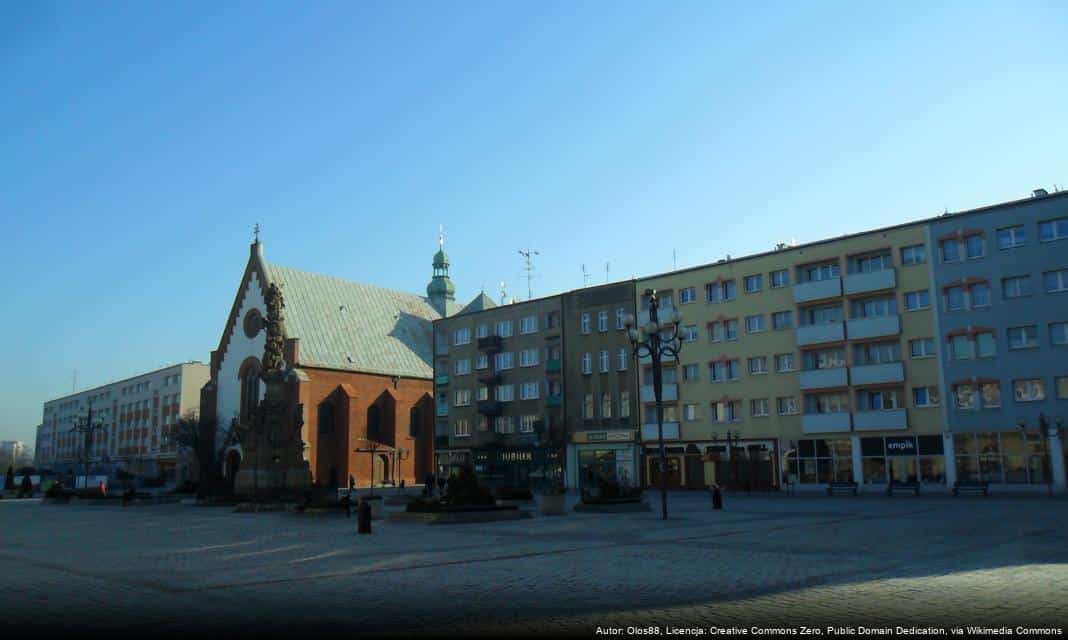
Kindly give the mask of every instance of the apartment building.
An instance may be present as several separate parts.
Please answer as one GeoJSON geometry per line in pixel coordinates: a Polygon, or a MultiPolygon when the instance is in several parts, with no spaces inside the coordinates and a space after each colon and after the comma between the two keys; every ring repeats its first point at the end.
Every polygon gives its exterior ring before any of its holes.
{"type": "Polygon", "coordinates": [[[497,306],[483,294],[454,316],[434,321],[435,456],[438,474],[448,474],[465,464],[472,464],[477,474],[490,486],[535,486],[563,481],[564,446],[561,295],[497,306]]]}
{"type": "Polygon", "coordinates": [[[634,357],[624,324],[624,316],[635,313],[635,287],[631,281],[573,290],[562,295],[564,360],[563,364],[564,406],[567,436],[566,461],[566,481],[569,488],[595,486],[600,479],[615,479],[618,483],[633,485],[640,482],[638,439],[637,434],[639,397],[634,357]]]}
{"type": "Polygon", "coordinates": [[[947,399],[942,408],[947,429],[946,450],[955,460],[954,476],[961,480],[979,480],[1018,488],[1065,489],[1063,423],[1068,414],[1068,193],[1049,194],[1039,189],[1029,199],[936,218],[930,223],[932,277],[938,342],[942,344],[942,368],[947,399]]]}
{"type": "Polygon", "coordinates": [[[164,475],[173,478],[176,472],[177,449],[169,438],[179,417],[199,411],[200,390],[209,378],[209,367],[197,361],[171,366],[55,399],[44,403],[42,424],[38,428],[38,448],[37,465],[59,473],[82,473],[85,459],[86,436],[74,429],[90,420],[100,426],[89,444],[89,459],[92,473],[113,475],[119,468],[146,476],[164,475]]]}

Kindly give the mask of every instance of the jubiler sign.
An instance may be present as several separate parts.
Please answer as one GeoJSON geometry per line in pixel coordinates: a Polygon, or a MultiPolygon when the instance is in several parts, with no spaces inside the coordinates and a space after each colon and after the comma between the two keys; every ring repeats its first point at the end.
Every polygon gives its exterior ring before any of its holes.
{"type": "Polygon", "coordinates": [[[915,455],[917,450],[915,437],[886,437],[886,454],[892,456],[906,456],[915,455]]]}

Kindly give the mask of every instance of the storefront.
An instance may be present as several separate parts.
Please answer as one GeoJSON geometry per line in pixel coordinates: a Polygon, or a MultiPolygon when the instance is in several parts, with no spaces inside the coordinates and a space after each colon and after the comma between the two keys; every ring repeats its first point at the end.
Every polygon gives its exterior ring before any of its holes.
{"type": "Polygon", "coordinates": [[[946,465],[942,435],[923,435],[915,436],[860,437],[863,485],[886,485],[890,480],[900,483],[917,483],[946,486],[946,465]]]}
{"type": "MultiPolygon", "coordinates": [[[[666,474],[664,479],[668,489],[707,489],[714,483],[728,490],[763,491],[778,488],[777,442],[770,440],[742,440],[728,444],[723,441],[683,443],[673,442],[665,447],[666,474]]],[[[658,446],[647,444],[644,451],[647,487],[659,487],[661,466],[658,446]]]]}
{"type": "Polygon", "coordinates": [[[993,484],[1020,485],[1045,485],[1050,481],[1045,444],[1040,434],[1033,432],[1001,432],[955,434],[953,437],[957,479],[961,481],[981,481],[993,484]]]}
{"type": "Polygon", "coordinates": [[[435,452],[435,473],[437,477],[446,477],[456,474],[464,466],[471,463],[471,451],[466,449],[461,450],[444,450],[435,452]]]}
{"type": "Polygon", "coordinates": [[[479,478],[490,488],[501,487],[529,488],[534,492],[562,483],[564,479],[564,460],[561,450],[536,447],[494,449],[471,449],[470,459],[479,478]]]}
{"type": "Polygon", "coordinates": [[[804,439],[796,442],[796,447],[786,453],[786,464],[788,480],[792,485],[824,485],[834,482],[848,482],[854,480],[853,450],[851,438],[830,438],[828,439],[804,439]]]}
{"type": "Polygon", "coordinates": [[[639,481],[636,450],[633,431],[625,430],[618,431],[576,432],[571,434],[571,440],[567,449],[567,487],[572,488],[589,488],[594,487],[607,480],[613,480],[623,486],[635,486],[639,481]]]}

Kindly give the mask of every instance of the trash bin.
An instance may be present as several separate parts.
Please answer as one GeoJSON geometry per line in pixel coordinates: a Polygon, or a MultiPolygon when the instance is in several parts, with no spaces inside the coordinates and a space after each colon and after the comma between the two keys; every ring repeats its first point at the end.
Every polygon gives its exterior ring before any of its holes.
{"type": "Polygon", "coordinates": [[[357,530],[358,534],[370,534],[372,517],[371,506],[367,500],[361,500],[359,504],[357,518],[357,530]]]}

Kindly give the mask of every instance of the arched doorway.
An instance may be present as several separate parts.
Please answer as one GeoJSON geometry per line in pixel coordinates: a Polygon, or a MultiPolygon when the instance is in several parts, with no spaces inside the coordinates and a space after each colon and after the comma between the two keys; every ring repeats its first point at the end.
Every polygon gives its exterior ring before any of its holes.
{"type": "Polygon", "coordinates": [[[373,478],[374,485],[377,486],[384,484],[390,477],[390,463],[388,455],[381,453],[375,455],[373,478]]]}
{"type": "Polygon", "coordinates": [[[228,490],[233,493],[235,480],[238,472],[241,460],[241,456],[238,451],[232,449],[227,453],[225,461],[225,474],[228,490]]]}

